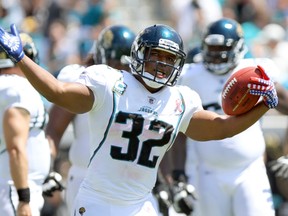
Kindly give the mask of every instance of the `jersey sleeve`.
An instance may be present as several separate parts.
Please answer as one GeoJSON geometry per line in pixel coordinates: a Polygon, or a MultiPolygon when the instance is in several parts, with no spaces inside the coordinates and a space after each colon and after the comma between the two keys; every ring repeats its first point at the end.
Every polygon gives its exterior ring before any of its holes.
{"type": "Polygon", "coordinates": [[[199,95],[196,91],[190,89],[189,87],[185,86],[178,86],[179,89],[182,95],[185,102],[185,113],[183,117],[181,125],[179,129],[181,132],[185,133],[187,129],[191,118],[193,117],[194,113],[199,112],[197,111],[203,110],[202,103],[201,99],[199,95]]]}
{"type": "Polygon", "coordinates": [[[65,82],[74,82],[78,80],[81,74],[85,69],[85,67],[77,64],[71,64],[73,65],[68,65],[61,69],[57,77],[58,80],[65,82]]]}
{"type": "Polygon", "coordinates": [[[121,79],[122,75],[119,71],[112,68],[106,65],[92,65],[94,66],[87,67],[83,73],[82,72],[77,82],[81,83],[85,85],[92,90],[93,93],[95,98],[94,103],[92,109],[96,109],[102,106],[102,105],[104,101],[108,97],[112,97],[112,91],[114,84],[115,86],[116,81],[121,79]]]}
{"type": "Polygon", "coordinates": [[[24,89],[24,91],[20,88],[15,87],[13,88],[7,88],[5,92],[5,97],[4,95],[6,105],[6,109],[14,107],[21,108],[26,110],[30,113],[32,112],[33,108],[33,103],[34,105],[33,99],[24,89]]]}

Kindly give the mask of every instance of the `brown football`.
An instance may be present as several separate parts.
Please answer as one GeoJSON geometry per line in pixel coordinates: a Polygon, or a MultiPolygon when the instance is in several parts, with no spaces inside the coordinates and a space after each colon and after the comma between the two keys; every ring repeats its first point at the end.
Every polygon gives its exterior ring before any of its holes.
{"type": "Polygon", "coordinates": [[[239,70],[233,73],[226,82],[222,91],[222,107],[224,112],[228,115],[239,115],[244,113],[248,111],[256,104],[260,97],[261,96],[251,95],[249,92],[248,84],[251,77],[256,77],[263,78],[262,74],[260,70],[264,70],[260,66],[254,67],[250,67],[246,67],[239,70]]]}

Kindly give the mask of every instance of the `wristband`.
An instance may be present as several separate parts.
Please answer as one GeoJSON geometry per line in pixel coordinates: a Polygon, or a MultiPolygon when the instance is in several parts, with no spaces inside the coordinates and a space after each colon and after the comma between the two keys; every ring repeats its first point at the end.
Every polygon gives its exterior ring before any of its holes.
{"type": "Polygon", "coordinates": [[[17,191],[18,197],[20,202],[24,202],[29,203],[30,201],[30,190],[29,188],[26,188],[22,189],[18,189],[17,191]]]}

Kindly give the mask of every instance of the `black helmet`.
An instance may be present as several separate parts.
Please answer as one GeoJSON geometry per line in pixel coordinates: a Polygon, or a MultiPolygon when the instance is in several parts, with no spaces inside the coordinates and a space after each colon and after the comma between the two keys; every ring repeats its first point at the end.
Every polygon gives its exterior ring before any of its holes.
{"type": "Polygon", "coordinates": [[[202,51],[203,61],[205,66],[210,72],[221,75],[222,74],[226,74],[237,66],[239,59],[243,58],[247,50],[244,42],[243,31],[241,25],[237,22],[231,19],[224,18],[210,24],[207,29],[202,41],[202,51]]]}
{"type": "Polygon", "coordinates": [[[131,47],[133,42],[135,38],[135,34],[132,30],[125,26],[121,25],[113,25],[108,27],[107,27],[100,32],[96,45],[96,47],[95,60],[97,64],[108,64],[108,60],[117,60],[122,62],[122,64],[129,64],[125,58],[125,57],[130,56],[131,47]]]}
{"type": "Polygon", "coordinates": [[[150,86],[158,85],[159,87],[164,85],[171,86],[176,85],[177,79],[181,72],[186,56],[184,52],[183,43],[181,36],[172,28],[166,25],[161,24],[157,24],[146,28],[139,33],[134,42],[131,49],[131,64],[130,66],[133,74],[136,74],[142,77],[146,84],[150,86]],[[150,60],[150,53],[152,49],[156,49],[171,53],[175,56],[176,61],[172,64],[168,64],[164,62],[158,61],[154,61],[150,60]],[[158,64],[160,64],[171,67],[172,71],[170,75],[167,79],[161,79],[157,78],[158,64]],[[145,72],[145,64],[148,62],[156,62],[155,75],[151,77],[149,73],[145,72]]]}
{"type": "MultiPolygon", "coordinates": [[[[21,39],[22,44],[24,53],[31,59],[36,63],[39,64],[39,58],[38,51],[36,48],[32,38],[27,34],[25,33],[20,33],[19,35],[21,39]]],[[[15,65],[12,61],[8,56],[4,50],[0,49],[0,68],[6,68],[15,67],[15,65]]]]}
{"type": "Polygon", "coordinates": [[[187,51],[187,55],[185,63],[195,63],[202,62],[203,57],[202,59],[201,48],[201,46],[199,45],[200,46],[196,46],[192,48],[187,51]]]}

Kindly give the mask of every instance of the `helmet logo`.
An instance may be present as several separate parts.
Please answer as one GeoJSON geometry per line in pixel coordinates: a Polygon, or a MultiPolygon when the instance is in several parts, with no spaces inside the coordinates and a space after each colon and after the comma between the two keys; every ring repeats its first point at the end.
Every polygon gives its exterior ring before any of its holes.
{"type": "Polygon", "coordinates": [[[159,39],[159,47],[165,48],[166,49],[170,49],[178,51],[179,49],[179,45],[176,43],[170,40],[164,39],[159,39]]]}
{"type": "Polygon", "coordinates": [[[7,59],[8,58],[6,53],[3,51],[1,51],[0,54],[0,59],[7,59]]]}
{"type": "Polygon", "coordinates": [[[238,37],[243,37],[243,30],[240,24],[238,24],[237,26],[237,30],[236,28],[237,34],[240,36],[238,37]]]}
{"type": "Polygon", "coordinates": [[[21,33],[19,34],[21,39],[24,53],[31,59],[36,63],[38,64],[39,63],[38,52],[33,41],[33,40],[31,36],[25,33],[21,33]]]}
{"type": "Polygon", "coordinates": [[[112,46],[112,42],[114,38],[113,32],[110,30],[106,32],[105,33],[103,37],[103,47],[106,48],[107,48],[112,46]]]}

